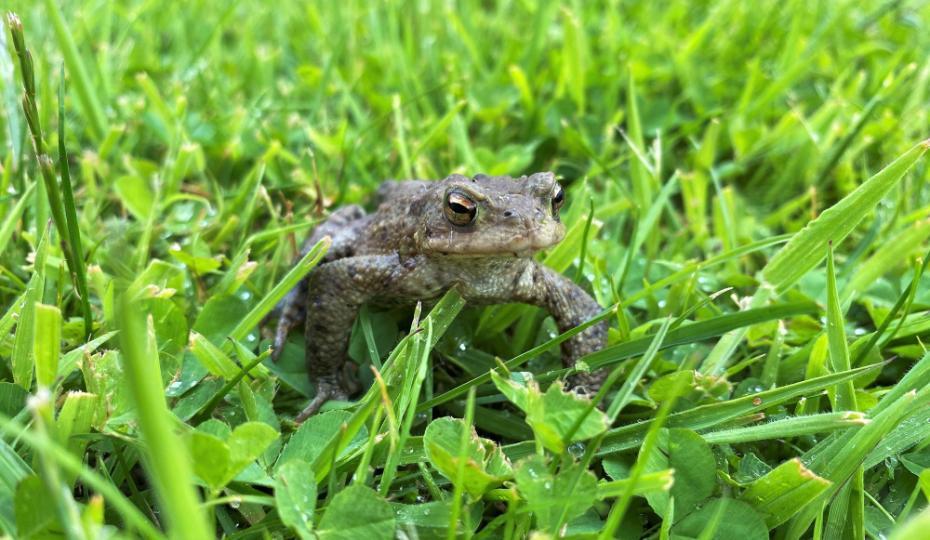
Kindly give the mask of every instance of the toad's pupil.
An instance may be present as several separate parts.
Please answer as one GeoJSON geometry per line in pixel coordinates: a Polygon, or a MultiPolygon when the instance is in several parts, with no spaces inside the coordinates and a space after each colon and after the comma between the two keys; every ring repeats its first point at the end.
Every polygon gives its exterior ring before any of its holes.
{"type": "Polygon", "coordinates": [[[558,212],[564,201],[564,191],[559,187],[558,190],[553,197],[552,202],[553,211],[558,212]]]}
{"type": "Polygon", "coordinates": [[[477,207],[474,201],[460,193],[453,192],[448,195],[446,206],[446,213],[447,217],[453,224],[462,226],[470,224],[474,220],[476,215],[477,207]]]}

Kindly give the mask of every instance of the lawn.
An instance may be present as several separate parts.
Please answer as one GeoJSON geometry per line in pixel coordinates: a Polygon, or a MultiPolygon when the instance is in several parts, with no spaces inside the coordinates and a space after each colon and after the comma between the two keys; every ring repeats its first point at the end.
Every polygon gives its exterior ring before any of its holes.
{"type": "Polygon", "coordinates": [[[930,274],[930,166],[930,4],[919,0],[597,1],[225,2],[9,0],[0,44],[0,533],[16,538],[674,538],[765,539],[925,538],[930,521],[930,274]],[[575,367],[612,373],[593,401],[563,390],[559,344],[579,329],[561,334],[547,313],[526,305],[470,306],[453,290],[434,305],[361,309],[348,346],[363,390],[350,402],[333,403],[301,425],[292,421],[315,392],[304,365],[305,340],[295,331],[276,363],[269,353],[272,308],[320,262],[325,242],[300,258],[298,249],[314,225],[345,204],[365,204],[385,179],[440,179],[451,173],[527,174],[553,170],[566,190],[564,241],[536,258],[591,292],[609,326],[608,345],[575,367]]]}

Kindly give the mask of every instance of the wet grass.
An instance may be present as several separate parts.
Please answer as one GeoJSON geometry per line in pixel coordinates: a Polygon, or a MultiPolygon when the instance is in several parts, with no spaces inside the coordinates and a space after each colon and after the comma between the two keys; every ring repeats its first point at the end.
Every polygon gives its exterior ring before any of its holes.
{"type": "Polygon", "coordinates": [[[315,3],[13,2],[21,24],[7,18],[0,50],[0,369],[0,530],[11,536],[104,537],[114,529],[142,537],[442,537],[521,538],[535,531],[578,538],[919,538],[930,517],[930,390],[928,249],[930,201],[927,159],[930,8],[920,2],[599,2],[315,3]],[[552,169],[567,188],[567,238],[539,259],[592,291],[610,325],[609,346],[584,362],[613,372],[599,408],[560,390],[559,334],[545,314],[526,306],[469,307],[453,294],[423,310],[362,310],[349,347],[365,392],[350,406],[329,410],[297,428],[291,421],[314,392],[302,363],[304,342],[295,334],[277,363],[271,363],[260,321],[291,286],[313,269],[325,244],[295,264],[297,248],[313,224],[342,204],[363,203],[385,178],[441,178],[449,173],[521,174],[552,169]]]}

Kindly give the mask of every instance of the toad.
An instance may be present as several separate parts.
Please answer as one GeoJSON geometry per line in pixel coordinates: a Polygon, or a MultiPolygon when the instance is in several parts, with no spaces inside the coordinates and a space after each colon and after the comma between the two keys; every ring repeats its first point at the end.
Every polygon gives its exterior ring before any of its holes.
{"type": "MultiPolygon", "coordinates": [[[[305,325],[307,371],[317,388],[316,395],[296,420],[303,421],[330,399],[347,399],[353,388],[343,375],[351,327],[362,304],[393,306],[434,301],[454,286],[470,304],[526,303],[544,308],[554,319],[560,331],[566,331],[597,315],[602,309],[592,297],[572,281],[534,260],[533,255],[560,242],[566,232],[558,214],[565,201],[564,192],[552,173],[544,172],[520,177],[453,174],[440,181],[383,182],[377,193],[377,209],[368,215],[360,206],[348,206],[335,211],[309,235],[305,250],[327,235],[333,242],[319,265],[284,299],[273,343],[273,358],[281,352],[288,334],[295,326],[305,325]]],[[[562,343],[563,364],[570,367],[579,358],[605,346],[607,325],[601,321],[562,343]]],[[[593,391],[599,386],[604,373],[577,373],[570,381],[576,390],[593,391]]]]}

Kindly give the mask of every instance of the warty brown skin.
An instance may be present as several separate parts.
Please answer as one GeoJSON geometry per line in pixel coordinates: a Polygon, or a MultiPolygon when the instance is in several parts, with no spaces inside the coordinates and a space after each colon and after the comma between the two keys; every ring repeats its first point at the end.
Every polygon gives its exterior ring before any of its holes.
{"type": "MultiPolygon", "coordinates": [[[[538,173],[521,178],[452,175],[440,181],[385,182],[378,191],[378,209],[367,216],[359,205],[339,209],[313,231],[306,243],[306,250],[327,235],[333,243],[321,263],[285,299],[273,346],[274,357],[281,352],[289,330],[303,323],[305,328],[307,367],[318,393],[296,421],[305,420],[330,399],[347,399],[355,384],[344,376],[349,335],[361,304],[405,305],[436,300],[453,286],[471,304],[526,303],[547,309],[563,332],[596,316],[602,309],[586,292],[565,277],[533,260],[532,255],[561,241],[565,230],[557,215],[564,196],[552,173],[538,173]]],[[[571,367],[579,357],[602,348],[606,342],[606,323],[591,326],[562,344],[563,364],[571,367]]],[[[588,391],[596,390],[603,378],[603,373],[577,374],[571,383],[588,391]]]]}

